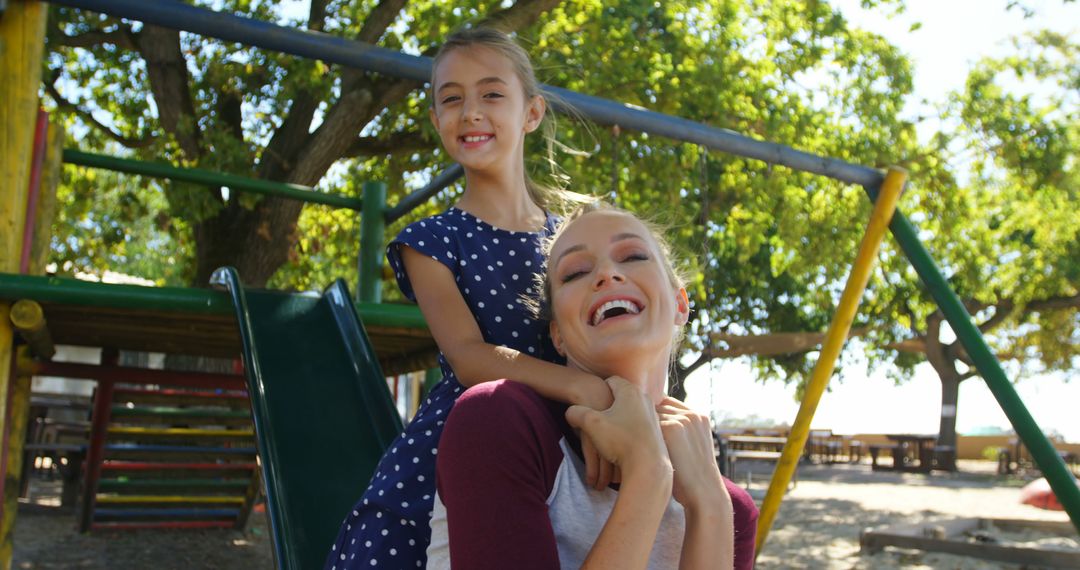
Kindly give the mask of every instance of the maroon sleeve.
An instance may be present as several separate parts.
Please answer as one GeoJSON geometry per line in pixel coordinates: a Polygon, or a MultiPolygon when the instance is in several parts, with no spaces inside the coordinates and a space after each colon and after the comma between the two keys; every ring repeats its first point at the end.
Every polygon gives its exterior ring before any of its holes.
{"type": "Polygon", "coordinates": [[[728,479],[723,478],[733,504],[734,524],[734,570],[751,570],[754,566],[755,545],[757,521],[759,512],[752,498],[747,491],[728,479]]]}
{"type": "Polygon", "coordinates": [[[559,561],[546,503],[563,456],[558,443],[563,434],[542,399],[535,392],[521,384],[499,381],[480,384],[466,391],[458,400],[448,418],[438,449],[436,480],[440,498],[446,506],[451,564],[454,568],[485,569],[558,569],[559,561]]]}

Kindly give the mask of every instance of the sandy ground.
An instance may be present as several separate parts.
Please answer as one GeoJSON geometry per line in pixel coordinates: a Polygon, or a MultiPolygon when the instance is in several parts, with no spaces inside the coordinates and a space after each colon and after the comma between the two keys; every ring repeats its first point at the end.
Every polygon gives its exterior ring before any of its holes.
{"type": "MultiPolygon", "coordinates": [[[[961,462],[960,473],[927,475],[872,472],[867,465],[812,466],[800,467],[800,481],[786,496],[758,560],[757,568],[830,569],[923,568],[968,570],[980,569],[1021,569],[1020,565],[997,563],[973,558],[889,547],[874,555],[860,552],[859,538],[861,530],[901,524],[925,523],[932,524],[964,518],[994,518],[1069,521],[1064,512],[1043,510],[1019,503],[1018,499],[1023,480],[997,477],[990,464],[961,462]]],[[[998,532],[1001,539],[1026,540],[1029,547],[1080,551],[1080,538],[1074,533],[1070,536],[1057,536],[1046,533],[1031,533],[1021,538],[998,532]]],[[[770,472],[766,465],[760,477],[754,477],[750,489],[755,498],[763,498],[770,472]]]]}
{"type": "MultiPolygon", "coordinates": [[[[925,475],[871,472],[868,465],[800,466],[798,485],[787,494],[758,563],[757,568],[830,569],[875,569],[880,568],[981,570],[1002,568],[1018,570],[1024,566],[990,562],[967,557],[891,548],[875,554],[859,553],[859,536],[862,529],[909,523],[938,523],[964,517],[1029,519],[1067,521],[1065,513],[1040,510],[1017,502],[1023,480],[997,478],[989,464],[961,463],[961,473],[925,475]]],[[[264,516],[254,515],[247,531],[157,531],[115,532],[80,535],[75,530],[75,512],[49,506],[46,487],[34,502],[22,505],[16,522],[14,565],[15,569],[192,569],[273,569],[270,543],[264,516]]],[[[772,464],[739,463],[738,481],[745,485],[744,465],[753,470],[749,490],[759,501],[763,498],[772,464]]],[[[1080,551],[1080,538],[1039,533],[1022,539],[1037,542],[1039,547],[1080,551]]]]}

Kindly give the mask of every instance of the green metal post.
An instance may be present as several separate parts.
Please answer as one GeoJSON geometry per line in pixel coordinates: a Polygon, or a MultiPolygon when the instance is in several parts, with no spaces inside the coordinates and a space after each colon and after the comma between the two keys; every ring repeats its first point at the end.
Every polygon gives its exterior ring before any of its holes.
{"type": "Polygon", "coordinates": [[[361,235],[358,286],[358,301],[369,303],[379,303],[381,299],[381,286],[383,237],[385,228],[384,213],[386,209],[386,184],[379,182],[368,182],[363,185],[363,197],[364,207],[361,213],[361,235]]]}
{"type": "MultiPolygon", "coordinates": [[[[1073,525],[1080,531],[1080,488],[1059,455],[1025,406],[967,311],[938,269],[927,251],[919,240],[913,227],[901,213],[897,210],[890,225],[891,231],[948,321],[956,335],[1008,418],[1017,434],[1030,451],[1034,460],[1067,513],[1073,525]]],[[[876,199],[877,189],[866,188],[872,199],[876,199]]]]}

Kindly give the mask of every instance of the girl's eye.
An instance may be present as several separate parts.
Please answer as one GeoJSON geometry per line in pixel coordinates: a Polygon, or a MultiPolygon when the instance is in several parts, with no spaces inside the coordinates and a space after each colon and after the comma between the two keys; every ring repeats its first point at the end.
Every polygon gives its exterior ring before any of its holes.
{"type": "Polygon", "coordinates": [[[648,261],[649,257],[646,253],[640,252],[634,252],[629,254],[624,257],[623,262],[644,261],[648,261]]]}
{"type": "Polygon", "coordinates": [[[458,101],[461,97],[454,95],[453,96],[449,96],[445,97],[441,100],[441,104],[445,105],[454,102],[458,101]]]}
{"type": "Polygon", "coordinates": [[[485,98],[493,99],[496,98],[502,98],[503,96],[504,95],[498,92],[491,92],[484,95],[485,98]]]}

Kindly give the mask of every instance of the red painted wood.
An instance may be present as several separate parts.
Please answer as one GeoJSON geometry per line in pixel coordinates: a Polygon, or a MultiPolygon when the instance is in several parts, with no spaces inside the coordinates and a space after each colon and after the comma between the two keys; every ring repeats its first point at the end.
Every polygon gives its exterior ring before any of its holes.
{"type": "Polygon", "coordinates": [[[108,462],[102,465],[102,470],[119,471],[173,470],[212,470],[221,471],[252,470],[257,468],[257,464],[253,463],[159,463],[137,462],[108,462]]]}

